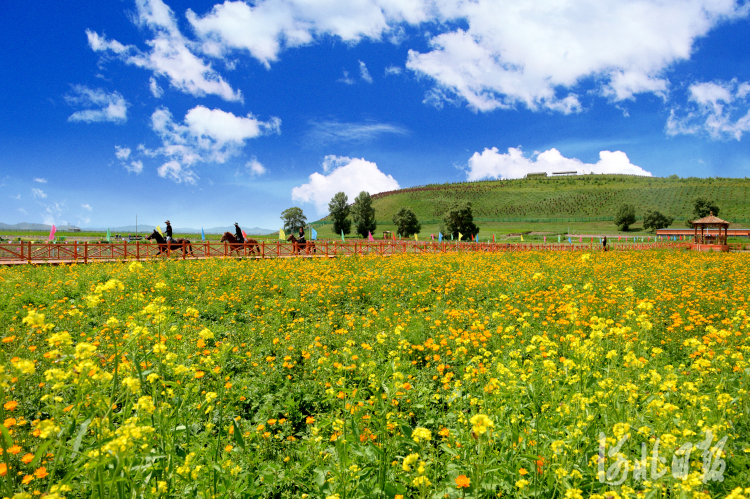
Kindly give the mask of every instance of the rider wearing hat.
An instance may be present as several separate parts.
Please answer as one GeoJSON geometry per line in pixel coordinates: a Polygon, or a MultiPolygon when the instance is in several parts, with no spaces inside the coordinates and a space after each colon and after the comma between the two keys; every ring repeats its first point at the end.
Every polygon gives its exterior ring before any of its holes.
{"type": "Polygon", "coordinates": [[[165,229],[166,235],[166,242],[171,242],[173,238],[173,234],[171,225],[169,220],[165,221],[166,227],[166,231],[165,229]]]}
{"type": "Polygon", "coordinates": [[[298,243],[302,244],[306,244],[304,228],[300,226],[299,231],[298,243]]]}
{"type": "Polygon", "coordinates": [[[237,242],[242,243],[244,243],[244,237],[242,233],[242,231],[237,222],[234,223],[235,229],[235,235],[237,242]]]}

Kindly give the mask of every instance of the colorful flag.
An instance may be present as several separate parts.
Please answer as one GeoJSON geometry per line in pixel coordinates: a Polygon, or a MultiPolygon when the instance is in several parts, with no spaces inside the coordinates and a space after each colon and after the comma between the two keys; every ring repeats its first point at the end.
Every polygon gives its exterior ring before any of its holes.
{"type": "Polygon", "coordinates": [[[341,238],[342,242],[345,242],[345,236],[344,238],[343,228],[341,231],[341,238]]]}
{"type": "Polygon", "coordinates": [[[313,240],[317,240],[317,232],[312,226],[311,228],[311,239],[313,240]]]}
{"type": "Polygon", "coordinates": [[[110,230],[108,227],[107,232],[106,239],[107,237],[107,242],[110,242],[110,230]]]}
{"type": "Polygon", "coordinates": [[[392,239],[394,243],[396,240],[396,234],[394,233],[392,233],[392,239]]]}
{"type": "Polygon", "coordinates": [[[370,231],[368,231],[368,241],[374,242],[374,239],[370,231]]]}
{"type": "Polygon", "coordinates": [[[571,238],[569,235],[568,240],[569,244],[572,244],[571,238]]]}
{"type": "Polygon", "coordinates": [[[416,232],[414,235],[415,242],[416,241],[418,241],[418,236],[416,232]]]}
{"type": "Polygon", "coordinates": [[[247,239],[248,237],[244,230],[241,230],[243,237],[243,238],[247,239]]]}
{"type": "Polygon", "coordinates": [[[460,242],[463,236],[459,231],[458,235],[458,239],[460,242]]]}
{"type": "Polygon", "coordinates": [[[544,236],[543,238],[545,245],[546,243],[546,236],[544,236]]]}
{"type": "Polygon", "coordinates": [[[561,243],[561,235],[558,235],[558,244],[561,243]]]}
{"type": "Polygon", "coordinates": [[[522,242],[524,241],[523,234],[521,234],[520,239],[522,242]]]}
{"type": "Polygon", "coordinates": [[[203,227],[201,230],[201,232],[202,240],[205,241],[206,239],[203,227]]]}
{"type": "Polygon", "coordinates": [[[492,242],[495,243],[495,235],[493,232],[492,238],[492,242]]]}
{"type": "Polygon", "coordinates": [[[157,225],[156,230],[159,234],[163,236],[162,230],[161,229],[159,225],[158,227],[157,225]]]}
{"type": "Polygon", "coordinates": [[[51,228],[51,229],[48,240],[51,241],[54,239],[54,236],[56,232],[56,228],[54,224],[53,224],[51,228]]]}
{"type": "Polygon", "coordinates": [[[438,236],[439,242],[443,242],[442,241],[443,236],[441,232],[439,232],[438,236]]]}
{"type": "Polygon", "coordinates": [[[283,230],[283,228],[282,227],[279,231],[279,240],[285,240],[286,238],[285,234],[283,230]]]}
{"type": "Polygon", "coordinates": [[[579,236],[579,243],[582,243],[582,236],[579,236]]]}

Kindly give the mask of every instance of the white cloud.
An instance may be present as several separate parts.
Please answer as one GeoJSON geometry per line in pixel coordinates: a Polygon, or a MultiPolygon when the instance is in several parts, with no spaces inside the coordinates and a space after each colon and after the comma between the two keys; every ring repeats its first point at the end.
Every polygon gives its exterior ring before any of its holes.
{"type": "Polygon", "coordinates": [[[123,164],[123,167],[130,173],[140,174],[141,173],[143,169],[143,165],[142,161],[138,160],[134,160],[129,164],[123,164]]]}
{"type": "Polygon", "coordinates": [[[16,194],[18,195],[11,197],[14,199],[19,200],[21,199],[21,195],[20,194],[16,194]]]}
{"type": "Polygon", "coordinates": [[[372,83],[374,81],[373,80],[367,68],[365,63],[363,61],[359,61],[360,71],[360,75],[362,79],[368,83],[372,83]]]}
{"type": "Polygon", "coordinates": [[[128,159],[131,153],[131,149],[126,147],[115,146],[115,153],[117,158],[124,161],[128,159]]]}
{"type": "Polygon", "coordinates": [[[32,188],[31,190],[34,198],[42,198],[42,199],[47,197],[47,195],[43,190],[36,188],[32,188]]]}
{"type": "Polygon", "coordinates": [[[244,117],[217,109],[211,110],[202,106],[198,106],[188,111],[183,123],[176,123],[168,109],[159,107],[151,116],[152,128],[160,137],[163,146],[153,151],[139,145],[139,150],[152,157],[166,156],[169,160],[157,170],[160,176],[179,182],[195,183],[199,176],[191,168],[196,164],[202,162],[224,163],[230,158],[240,153],[247,140],[266,134],[280,133],[280,119],[273,117],[267,122],[260,121],[251,114],[244,117]]]}
{"type": "Polygon", "coordinates": [[[385,76],[394,75],[399,75],[403,72],[402,68],[395,66],[389,66],[385,68],[384,72],[385,76]]]}
{"type": "Polygon", "coordinates": [[[152,76],[149,80],[149,88],[152,94],[155,98],[159,98],[163,96],[163,91],[154,77],[152,76]]]}
{"type": "MultiPolygon", "coordinates": [[[[197,96],[209,94],[217,95],[228,101],[242,100],[241,93],[232,89],[230,85],[207,63],[195,54],[200,45],[185,38],[179,30],[172,10],[160,0],[136,0],[137,13],[135,20],[140,26],[148,29],[154,37],[146,42],[150,48],[144,52],[131,45],[126,46],[116,41],[110,41],[91,30],[86,31],[90,48],[98,52],[111,52],[118,56],[126,63],[152,71],[156,75],[167,77],[173,87],[184,92],[197,96]]],[[[151,89],[154,94],[160,93],[157,83],[152,79],[151,89]]]]}
{"type": "Polygon", "coordinates": [[[341,141],[356,142],[360,142],[374,139],[384,134],[406,135],[410,132],[405,128],[399,125],[375,122],[361,122],[357,123],[333,121],[323,121],[321,122],[311,122],[311,128],[307,133],[307,139],[317,144],[341,141]]]}
{"type": "Polygon", "coordinates": [[[316,172],[309,176],[309,183],[292,188],[292,199],[297,201],[313,203],[319,214],[327,214],[327,206],[333,196],[338,192],[344,191],[351,201],[362,191],[366,191],[372,194],[399,189],[399,184],[393,177],[380,171],[375,163],[362,159],[332,156],[326,156],[323,165],[325,172],[331,171],[327,176],[316,172]]]}
{"type": "Polygon", "coordinates": [[[127,121],[127,111],[128,103],[119,92],[107,93],[101,89],[92,89],[83,85],[75,85],[73,88],[73,93],[65,96],[66,101],[72,105],[95,109],[87,109],[75,112],[68,119],[68,121],[93,123],[91,122],[106,122],[123,123],[127,121]]]}
{"type": "Polygon", "coordinates": [[[430,2],[423,0],[325,0],[321,1],[297,0],[258,0],[252,7],[243,1],[227,1],[214,6],[211,12],[201,17],[191,11],[187,11],[187,18],[204,42],[204,52],[216,55],[232,50],[247,51],[253,57],[268,68],[271,62],[276,61],[281,50],[308,44],[328,36],[335,36],[346,42],[355,43],[363,39],[381,40],[382,36],[400,31],[400,23],[418,24],[429,19],[430,2]]]}
{"type": "Polygon", "coordinates": [[[348,71],[344,70],[343,72],[343,76],[336,81],[344,83],[348,85],[353,85],[355,82],[353,78],[351,78],[348,71]]]}
{"type": "Polygon", "coordinates": [[[43,178],[33,178],[34,182],[42,183],[46,184],[47,182],[47,180],[43,178]]]}
{"type": "Polygon", "coordinates": [[[688,104],[685,109],[672,109],[667,123],[666,130],[669,135],[707,133],[712,139],[729,139],[733,138],[739,141],[743,133],[750,131],[750,83],[733,80],[729,82],[709,82],[694,84],[689,87],[688,104]]]}
{"type": "Polygon", "coordinates": [[[26,210],[22,208],[18,208],[18,211],[23,214],[25,215],[29,215],[28,214],[26,210]]]}
{"type": "Polygon", "coordinates": [[[491,178],[500,178],[504,179],[521,178],[530,173],[546,172],[549,176],[555,172],[574,171],[578,173],[614,174],[615,173],[651,176],[651,173],[638,166],[632,164],[626,154],[621,151],[602,151],[598,154],[600,158],[597,163],[591,164],[584,163],[577,158],[566,158],[555,148],[536,154],[530,158],[525,157],[520,148],[509,148],[507,154],[500,153],[496,147],[490,149],[485,148],[482,153],[475,152],[468,161],[467,181],[491,178]]]}
{"type": "Polygon", "coordinates": [[[249,171],[251,175],[255,176],[259,176],[267,173],[267,169],[254,157],[249,161],[245,165],[249,171]]]}
{"type": "Polygon", "coordinates": [[[92,211],[92,207],[88,204],[82,204],[81,207],[89,211],[92,211]]]}

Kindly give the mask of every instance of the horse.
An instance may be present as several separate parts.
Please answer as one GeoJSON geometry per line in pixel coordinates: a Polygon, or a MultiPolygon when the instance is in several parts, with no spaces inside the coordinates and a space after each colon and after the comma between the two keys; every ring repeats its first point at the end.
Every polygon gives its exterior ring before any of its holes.
{"type": "Polygon", "coordinates": [[[243,254],[247,255],[248,249],[250,254],[260,254],[260,249],[258,241],[249,238],[245,239],[244,243],[239,243],[234,235],[229,232],[225,232],[220,241],[223,242],[228,242],[230,247],[230,254],[236,251],[237,253],[241,249],[243,250],[243,254]]]}
{"type": "Polygon", "coordinates": [[[192,256],[194,256],[191,244],[189,240],[181,238],[179,239],[174,239],[168,244],[165,239],[158,231],[154,230],[145,240],[156,240],[159,250],[155,256],[168,253],[168,251],[183,249],[183,256],[185,256],[187,252],[192,256]],[[183,241],[185,244],[184,249],[183,246],[183,241]]]}
{"type": "Polygon", "coordinates": [[[293,234],[289,234],[291,235],[287,239],[287,241],[291,241],[293,245],[292,255],[299,255],[301,249],[305,249],[305,253],[309,255],[311,248],[315,254],[316,250],[314,241],[311,240],[304,243],[298,241],[293,234]]]}

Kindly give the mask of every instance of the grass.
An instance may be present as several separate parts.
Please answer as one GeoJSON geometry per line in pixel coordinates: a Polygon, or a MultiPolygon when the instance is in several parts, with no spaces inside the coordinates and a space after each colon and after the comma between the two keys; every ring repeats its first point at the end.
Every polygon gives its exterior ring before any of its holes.
{"type": "Polygon", "coordinates": [[[738,498],[750,480],[749,377],[748,260],[739,254],[652,251],[620,253],[549,253],[463,254],[355,258],[93,264],[84,266],[0,268],[0,321],[4,326],[0,354],[0,448],[0,487],[3,496],[24,499],[47,493],[47,498],[208,497],[349,499],[372,498],[560,498],[671,497],[738,498]],[[684,444],[702,445],[709,430],[724,452],[686,454],[684,444]],[[644,444],[647,451],[646,476],[636,480],[631,472],[644,444]],[[724,474],[703,481],[703,462],[724,474]],[[653,451],[665,460],[656,462],[653,476],[650,461],[653,451]]]}

